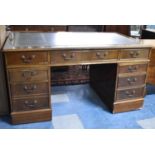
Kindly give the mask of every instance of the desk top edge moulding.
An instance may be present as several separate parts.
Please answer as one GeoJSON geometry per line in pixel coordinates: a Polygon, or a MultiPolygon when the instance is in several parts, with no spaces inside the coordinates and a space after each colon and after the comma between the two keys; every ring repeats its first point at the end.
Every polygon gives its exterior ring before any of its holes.
{"type": "Polygon", "coordinates": [[[90,65],[89,75],[90,79],[90,85],[110,110],[112,113],[123,112],[140,109],[142,108],[144,99],[148,65],[150,58],[150,51],[152,46],[148,43],[144,44],[141,40],[135,39],[116,33],[76,32],[65,32],[43,33],[15,32],[10,34],[5,44],[2,52],[3,52],[5,60],[5,65],[7,76],[7,81],[9,93],[12,123],[15,124],[43,121],[51,120],[52,116],[51,95],[50,83],[51,77],[50,67],[59,66],[82,65],[90,65]]]}
{"type": "Polygon", "coordinates": [[[12,32],[7,41],[4,47],[3,51],[7,51],[28,50],[40,50],[59,49],[86,48],[93,48],[91,49],[98,48],[135,48],[148,47],[152,47],[148,44],[144,44],[141,40],[137,40],[130,37],[127,37],[123,35],[116,33],[102,32],[104,33],[90,32],[55,32],[51,33],[47,32],[42,33],[36,32],[12,32]]]}

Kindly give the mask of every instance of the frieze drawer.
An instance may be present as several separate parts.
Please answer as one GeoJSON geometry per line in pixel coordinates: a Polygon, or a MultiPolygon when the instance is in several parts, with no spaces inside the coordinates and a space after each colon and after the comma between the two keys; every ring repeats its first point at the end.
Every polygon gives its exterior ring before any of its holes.
{"type": "Polygon", "coordinates": [[[48,52],[29,52],[25,51],[27,52],[10,52],[5,54],[6,58],[6,62],[8,66],[17,65],[47,65],[49,63],[48,52]]]}
{"type": "Polygon", "coordinates": [[[122,59],[148,59],[149,57],[149,49],[124,49],[122,50],[121,50],[119,58],[122,59]]]}
{"type": "Polygon", "coordinates": [[[74,51],[74,50],[72,51],[52,51],[51,54],[51,63],[54,64],[67,64],[72,63],[70,64],[78,63],[94,61],[99,61],[113,59],[117,60],[118,58],[118,50],[80,50],[74,51]]]}

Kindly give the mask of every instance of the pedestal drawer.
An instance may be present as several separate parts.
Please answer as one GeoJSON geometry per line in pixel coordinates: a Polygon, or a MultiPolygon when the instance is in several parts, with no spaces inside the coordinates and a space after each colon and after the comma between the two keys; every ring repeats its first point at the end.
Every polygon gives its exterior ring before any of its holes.
{"type": "Polygon", "coordinates": [[[143,98],[144,92],[144,87],[140,87],[140,88],[126,89],[121,90],[117,90],[116,100],[123,100],[137,98],[143,98]]]}
{"type": "Polygon", "coordinates": [[[118,72],[121,73],[131,73],[142,72],[146,72],[147,70],[148,63],[147,65],[147,63],[141,64],[126,63],[121,63],[120,65],[119,63],[119,68],[118,72]]]}
{"type": "Polygon", "coordinates": [[[16,97],[25,96],[32,95],[36,94],[34,95],[41,94],[49,94],[49,89],[48,82],[41,83],[37,83],[33,82],[34,83],[17,84],[12,84],[10,85],[12,97],[16,97]]]}
{"type": "Polygon", "coordinates": [[[145,74],[143,75],[132,76],[124,77],[119,77],[118,80],[118,88],[121,87],[123,87],[136,86],[145,84],[146,75],[145,74]]]}
{"type": "Polygon", "coordinates": [[[12,111],[25,111],[32,110],[43,109],[51,107],[49,105],[49,97],[47,96],[42,97],[38,96],[39,97],[35,96],[34,97],[30,97],[26,98],[16,99],[12,100],[12,111]]]}
{"type": "Polygon", "coordinates": [[[41,81],[41,82],[44,81],[48,81],[49,77],[49,73],[48,68],[24,68],[20,69],[9,69],[8,72],[9,78],[11,83],[12,82],[22,82],[41,81]]]}
{"type": "Polygon", "coordinates": [[[114,104],[113,113],[122,112],[124,112],[134,110],[139,109],[143,107],[143,103],[144,99],[140,98],[142,99],[130,100],[126,101],[116,102],[114,104]]]}
{"type": "Polygon", "coordinates": [[[144,59],[148,59],[149,57],[149,49],[124,49],[122,50],[121,50],[119,58],[122,59],[133,59],[131,58],[135,59],[139,59],[137,58],[144,59]]]}
{"type": "Polygon", "coordinates": [[[5,54],[6,58],[6,61],[7,65],[41,65],[48,64],[49,62],[48,56],[48,52],[29,52],[25,51],[27,52],[10,52],[5,54]]]}

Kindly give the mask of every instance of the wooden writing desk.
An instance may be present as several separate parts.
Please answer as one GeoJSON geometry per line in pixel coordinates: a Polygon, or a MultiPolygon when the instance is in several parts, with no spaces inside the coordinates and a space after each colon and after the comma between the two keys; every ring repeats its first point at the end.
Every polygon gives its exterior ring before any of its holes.
{"type": "Polygon", "coordinates": [[[146,78],[150,52],[150,46],[145,46],[138,41],[115,33],[90,33],[68,32],[46,33],[22,33],[16,32],[8,39],[4,47],[3,52],[5,59],[10,100],[12,123],[16,124],[19,123],[24,123],[48,120],[51,120],[51,110],[52,112],[50,96],[51,95],[50,82],[50,67],[58,66],[81,65],[90,65],[90,84],[96,92],[113,113],[133,110],[142,108],[145,89],[146,78]]]}

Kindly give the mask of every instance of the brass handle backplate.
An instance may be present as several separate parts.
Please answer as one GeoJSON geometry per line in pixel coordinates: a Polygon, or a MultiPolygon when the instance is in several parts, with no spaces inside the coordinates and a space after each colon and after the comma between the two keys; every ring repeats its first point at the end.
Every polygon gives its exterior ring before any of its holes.
{"type": "Polygon", "coordinates": [[[125,95],[127,95],[129,97],[134,97],[136,93],[136,91],[134,90],[130,91],[125,91],[125,95]]]}
{"type": "Polygon", "coordinates": [[[132,58],[137,58],[140,54],[140,52],[138,51],[132,51],[131,50],[130,55],[132,58]]]}
{"type": "Polygon", "coordinates": [[[26,85],[25,84],[24,89],[27,93],[31,93],[38,87],[36,85],[32,85],[30,86],[26,85]]]}
{"type": "Polygon", "coordinates": [[[22,55],[21,58],[23,62],[29,64],[27,63],[32,63],[33,59],[37,58],[36,57],[36,55],[32,55],[28,56],[22,55]]]}
{"type": "Polygon", "coordinates": [[[138,66],[129,66],[128,69],[129,72],[134,72],[138,70],[138,66]]]}
{"type": "Polygon", "coordinates": [[[96,55],[99,59],[105,59],[108,55],[110,53],[106,52],[97,52],[96,55]]]}
{"type": "Polygon", "coordinates": [[[37,100],[30,101],[26,100],[25,99],[24,104],[25,106],[29,107],[34,108],[38,102],[37,100]]]}
{"type": "Polygon", "coordinates": [[[137,78],[135,77],[133,78],[127,78],[128,83],[130,84],[134,84],[137,80],[137,78]]]}
{"type": "Polygon", "coordinates": [[[64,53],[63,55],[62,53],[62,58],[63,56],[64,60],[71,60],[75,58],[75,53],[71,53],[68,57],[66,53],[64,53]]]}

